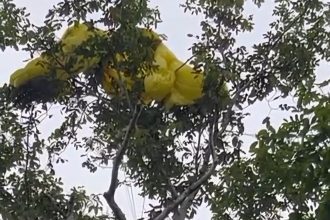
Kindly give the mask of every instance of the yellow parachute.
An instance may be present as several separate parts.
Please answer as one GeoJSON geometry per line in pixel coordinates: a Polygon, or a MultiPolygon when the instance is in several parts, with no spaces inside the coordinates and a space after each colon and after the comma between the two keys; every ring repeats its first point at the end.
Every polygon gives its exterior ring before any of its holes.
{"type": "MultiPolygon", "coordinates": [[[[143,94],[141,94],[141,98],[144,103],[148,103],[152,101],[164,102],[165,106],[169,108],[174,105],[191,105],[203,95],[203,83],[204,77],[203,73],[197,72],[190,66],[182,62],[168,49],[155,32],[143,29],[143,34],[148,37],[155,39],[159,41],[154,51],[154,66],[156,67],[149,71],[141,71],[136,74],[143,80],[144,90],[143,94]]],[[[85,71],[98,65],[102,59],[102,55],[98,54],[94,54],[88,57],[79,54],[75,51],[86,41],[94,37],[107,37],[107,33],[99,29],[92,28],[85,24],[79,24],[68,28],[63,35],[59,43],[60,51],[51,56],[44,53],[39,57],[28,62],[24,68],[16,70],[10,77],[10,83],[14,88],[19,88],[39,77],[47,77],[65,81],[77,74],[85,71]]],[[[120,79],[128,91],[132,90],[134,82],[130,76],[126,76],[125,74],[114,69],[109,65],[103,73],[102,86],[107,93],[113,95],[115,86],[120,79]]],[[[118,60],[123,59],[129,59],[118,55],[118,60]]]]}
{"type": "Polygon", "coordinates": [[[83,72],[96,65],[100,62],[101,59],[102,58],[96,55],[92,57],[88,57],[81,55],[77,55],[76,50],[80,45],[89,39],[95,36],[106,36],[105,32],[89,27],[85,24],[79,24],[71,27],[66,30],[61,39],[59,43],[61,50],[54,54],[54,56],[50,56],[42,53],[40,57],[34,59],[27,63],[25,67],[17,70],[11,75],[10,80],[10,84],[16,88],[17,88],[38,77],[43,76],[47,76],[62,80],[67,80],[70,76],[78,73],[83,72]]]}

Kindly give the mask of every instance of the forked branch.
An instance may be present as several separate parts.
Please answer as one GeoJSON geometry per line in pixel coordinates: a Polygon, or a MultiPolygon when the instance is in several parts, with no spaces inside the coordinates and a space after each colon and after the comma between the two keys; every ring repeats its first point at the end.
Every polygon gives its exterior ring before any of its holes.
{"type": "Polygon", "coordinates": [[[104,193],[104,197],[112,210],[116,218],[117,219],[122,220],[126,220],[125,214],[123,212],[116,202],[114,197],[115,195],[116,190],[118,186],[118,174],[120,166],[122,162],[123,157],[127,148],[131,131],[132,131],[141,112],[141,108],[139,111],[139,107],[140,106],[136,105],[131,119],[129,123],[123,140],[118,150],[117,151],[113,161],[113,165],[111,179],[110,185],[108,191],[104,193]]]}

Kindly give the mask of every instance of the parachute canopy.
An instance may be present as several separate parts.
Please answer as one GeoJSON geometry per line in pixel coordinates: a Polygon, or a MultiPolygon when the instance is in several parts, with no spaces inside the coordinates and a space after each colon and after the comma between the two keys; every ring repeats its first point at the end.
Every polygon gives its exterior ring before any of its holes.
{"type": "MultiPolygon", "coordinates": [[[[38,57],[30,61],[22,68],[15,71],[10,78],[10,84],[16,89],[23,90],[31,90],[28,85],[33,85],[33,90],[37,92],[47,93],[45,82],[60,81],[64,82],[78,74],[97,67],[106,53],[93,52],[88,46],[86,42],[92,40],[97,37],[102,39],[109,38],[107,32],[85,24],[77,24],[67,29],[58,43],[58,50],[53,54],[49,54],[43,53],[38,57]],[[88,55],[78,52],[83,49],[89,49],[88,55]]],[[[154,39],[158,41],[156,45],[153,49],[153,64],[156,68],[152,68],[148,71],[140,71],[130,74],[136,74],[140,77],[134,77],[135,80],[139,79],[143,82],[144,88],[141,97],[142,101],[147,104],[152,101],[162,102],[168,107],[175,105],[191,105],[203,95],[203,84],[204,76],[202,72],[197,72],[190,66],[178,59],[160,39],[157,33],[150,30],[142,29],[144,36],[154,39]]],[[[130,76],[113,68],[113,64],[109,63],[102,75],[101,85],[110,96],[116,94],[115,88],[118,88],[118,80],[122,81],[128,91],[131,91],[135,82],[130,76]]],[[[118,60],[129,59],[128,57],[118,56],[118,60]]],[[[54,85],[62,86],[66,83],[51,83],[54,85]]],[[[52,96],[55,95],[54,90],[48,95],[52,96]]],[[[62,89],[58,88],[59,92],[62,89]]]]}

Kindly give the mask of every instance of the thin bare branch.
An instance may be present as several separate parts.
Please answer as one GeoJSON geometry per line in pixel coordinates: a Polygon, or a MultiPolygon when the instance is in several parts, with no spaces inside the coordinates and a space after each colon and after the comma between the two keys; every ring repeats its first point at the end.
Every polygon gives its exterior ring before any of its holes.
{"type": "Polygon", "coordinates": [[[111,180],[110,185],[108,191],[104,193],[104,197],[106,200],[108,204],[114,213],[115,217],[120,220],[126,220],[125,214],[123,213],[121,209],[115,201],[115,198],[114,198],[116,190],[118,186],[118,174],[120,166],[122,162],[123,157],[127,148],[131,131],[132,131],[140,113],[142,111],[142,107],[139,111],[139,107],[140,106],[136,105],[131,119],[129,123],[123,140],[117,152],[113,161],[113,166],[111,180]]]}
{"type": "Polygon", "coordinates": [[[201,128],[199,131],[197,144],[195,156],[195,168],[196,176],[198,175],[199,169],[199,164],[198,162],[199,158],[199,154],[201,147],[201,139],[203,131],[201,128]]]}
{"type": "Polygon", "coordinates": [[[207,171],[207,172],[202,175],[197,181],[192,184],[182,193],[158,215],[154,220],[162,220],[166,218],[170,212],[171,212],[183,202],[188,197],[192,197],[192,195],[196,193],[202,184],[209,179],[209,178],[213,173],[216,167],[218,161],[217,156],[215,150],[215,146],[211,146],[212,145],[214,144],[214,140],[215,126],[216,126],[218,122],[218,118],[217,113],[214,118],[216,119],[211,123],[210,139],[211,139],[210,143],[210,148],[212,152],[211,153],[213,161],[210,168],[207,171]]]}

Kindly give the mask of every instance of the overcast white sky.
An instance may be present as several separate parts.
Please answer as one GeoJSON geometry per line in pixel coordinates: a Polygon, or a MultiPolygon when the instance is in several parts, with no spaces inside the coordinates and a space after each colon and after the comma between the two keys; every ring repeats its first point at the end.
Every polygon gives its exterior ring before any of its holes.
{"type": "MultiPolygon", "coordinates": [[[[184,14],[182,8],[179,8],[179,1],[151,0],[151,4],[159,7],[163,23],[160,24],[157,32],[162,33],[167,35],[168,39],[166,43],[183,61],[192,55],[188,49],[192,44],[192,40],[186,36],[189,33],[199,33],[199,24],[200,18],[189,14],[184,14]]],[[[92,174],[81,168],[81,162],[83,161],[75,150],[68,150],[65,157],[71,161],[68,164],[57,166],[57,174],[62,177],[67,189],[73,186],[83,185],[91,193],[102,193],[107,190],[110,181],[111,169],[98,170],[96,173],[92,174]]],[[[246,8],[246,13],[251,14],[253,12],[256,25],[254,31],[239,38],[239,44],[251,45],[256,42],[262,40],[262,35],[272,20],[271,13],[273,6],[273,1],[267,1],[261,9],[259,9],[248,2],[246,8]]],[[[134,188],[124,187],[117,191],[116,197],[117,201],[122,207],[128,219],[132,219],[140,218],[143,203],[143,199],[137,195],[138,190],[134,188]],[[134,196],[134,204],[130,200],[131,189],[134,196]],[[134,205],[136,209],[131,206],[134,205]]],[[[15,51],[10,49],[0,54],[0,82],[1,84],[9,81],[9,77],[12,72],[24,65],[23,61],[29,58],[28,54],[21,51],[15,51]]],[[[59,0],[50,0],[46,1],[42,0],[15,0],[14,2],[19,6],[25,6],[31,14],[31,19],[33,23],[41,24],[48,9],[59,0]]],[[[255,134],[261,127],[261,122],[269,113],[269,106],[265,103],[260,103],[246,110],[253,113],[250,117],[245,119],[246,125],[246,134],[255,134]]],[[[199,220],[210,219],[210,214],[207,208],[202,207],[194,219],[199,220]]],[[[271,111],[272,121],[278,125],[286,114],[279,111],[271,111]]],[[[52,127],[56,125],[56,119],[52,118],[43,125],[46,132],[52,127]]],[[[252,141],[254,137],[245,136],[246,145],[252,141]]],[[[329,66],[322,66],[319,71],[325,73],[329,66]]],[[[278,103],[272,103],[272,107],[277,107],[278,103]]]]}

